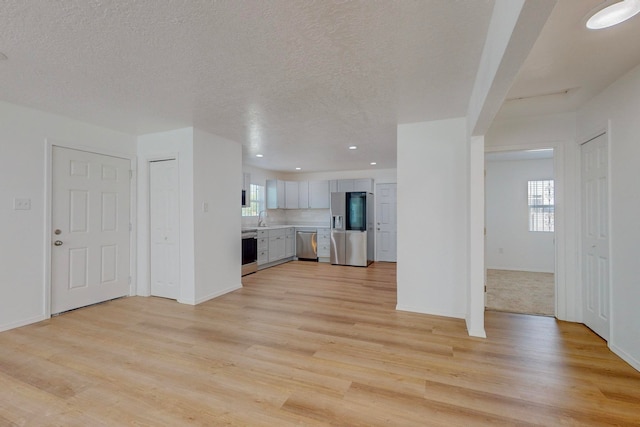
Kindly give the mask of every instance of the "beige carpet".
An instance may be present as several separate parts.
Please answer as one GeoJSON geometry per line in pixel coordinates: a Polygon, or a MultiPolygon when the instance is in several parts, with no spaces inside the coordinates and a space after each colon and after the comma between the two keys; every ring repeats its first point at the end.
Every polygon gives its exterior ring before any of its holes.
{"type": "Polygon", "coordinates": [[[555,303],[554,286],[554,274],[522,271],[494,270],[488,269],[487,277],[486,309],[490,310],[530,314],[553,316],[555,303]]]}

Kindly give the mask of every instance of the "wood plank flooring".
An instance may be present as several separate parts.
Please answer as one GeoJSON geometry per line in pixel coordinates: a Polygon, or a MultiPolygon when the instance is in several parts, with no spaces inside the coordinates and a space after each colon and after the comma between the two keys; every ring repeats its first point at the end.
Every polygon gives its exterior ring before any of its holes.
{"type": "Polygon", "coordinates": [[[199,425],[279,426],[296,425],[388,426],[565,425],[640,425],[640,374],[608,350],[605,343],[583,325],[556,321],[552,318],[492,312],[486,315],[487,339],[468,338],[463,320],[396,311],[395,264],[376,263],[368,268],[345,267],[305,262],[292,262],[243,277],[244,288],[195,307],[160,298],[131,297],[81,309],[45,321],[0,334],[0,426],[199,425]]]}

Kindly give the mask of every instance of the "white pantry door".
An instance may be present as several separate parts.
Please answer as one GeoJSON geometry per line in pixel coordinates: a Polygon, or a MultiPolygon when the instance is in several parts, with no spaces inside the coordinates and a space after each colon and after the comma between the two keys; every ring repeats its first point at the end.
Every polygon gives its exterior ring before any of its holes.
{"type": "Polygon", "coordinates": [[[123,296],[130,294],[130,160],[54,146],[52,153],[52,196],[51,313],[54,314],[123,296]]]}
{"type": "Polygon", "coordinates": [[[397,184],[377,184],[376,189],[376,261],[397,262],[397,224],[396,220],[397,200],[397,184]]]}
{"type": "Polygon", "coordinates": [[[168,160],[156,161],[149,162],[150,202],[150,267],[151,295],[173,299],[178,299],[180,294],[179,267],[179,198],[177,161],[173,159],[168,160]]]}
{"type": "Polygon", "coordinates": [[[582,238],[582,272],[584,295],[584,320],[586,325],[605,340],[609,339],[610,304],[609,263],[608,166],[608,147],[606,133],[582,145],[581,150],[582,238]]]}

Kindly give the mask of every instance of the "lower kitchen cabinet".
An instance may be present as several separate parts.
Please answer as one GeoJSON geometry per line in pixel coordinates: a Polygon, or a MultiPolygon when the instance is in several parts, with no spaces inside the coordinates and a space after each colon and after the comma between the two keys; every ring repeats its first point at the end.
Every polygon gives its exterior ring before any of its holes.
{"type": "Polygon", "coordinates": [[[285,256],[286,258],[295,256],[295,228],[291,227],[286,229],[285,242],[285,256]]]}
{"type": "Polygon", "coordinates": [[[269,250],[268,252],[269,243],[268,230],[258,230],[257,252],[258,252],[257,256],[257,260],[258,266],[265,264],[269,262],[268,258],[269,250]]]}
{"type": "Polygon", "coordinates": [[[320,260],[323,261],[322,258],[330,258],[330,228],[319,228],[317,231],[317,255],[320,260]]]}
{"type": "Polygon", "coordinates": [[[276,261],[285,258],[286,252],[286,248],[285,235],[284,230],[270,230],[269,245],[269,262],[276,261]],[[274,234],[272,237],[272,233],[274,234]]]}

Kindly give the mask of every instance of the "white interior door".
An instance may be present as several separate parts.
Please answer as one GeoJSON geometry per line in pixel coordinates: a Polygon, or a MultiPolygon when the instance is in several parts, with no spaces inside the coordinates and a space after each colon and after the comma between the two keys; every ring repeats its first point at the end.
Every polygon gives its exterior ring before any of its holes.
{"type": "Polygon", "coordinates": [[[581,167],[582,221],[582,271],[584,295],[584,318],[585,324],[605,340],[609,339],[610,300],[609,271],[609,252],[608,177],[608,148],[606,133],[582,145],[581,154],[582,163],[581,167]]]}
{"type": "Polygon", "coordinates": [[[173,159],[160,161],[154,161],[149,163],[150,185],[150,267],[151,295],[174,299],[178,299],[180,294],[179,267],[179,198],[177,161],[173,159]]]}
{"type": "Polygon", "coordinates": [[[396,221],[397,195],[397,184],[377,184],[376,197],[376,261],[397,262],[397,225],[396,221]]]}
{"type": "Polygon", "coordinates": [[[129,276],[130,272],[130,161],[125,159],[59,147],[53,147],[52,158],[52,207],[51,302],[51,314],[58,313],[130,294],[129,276]]]}

